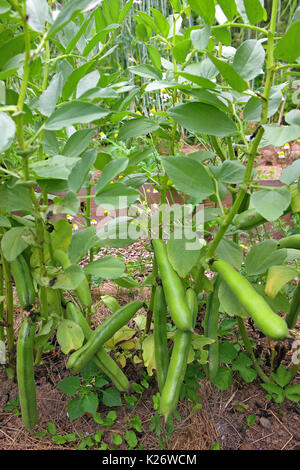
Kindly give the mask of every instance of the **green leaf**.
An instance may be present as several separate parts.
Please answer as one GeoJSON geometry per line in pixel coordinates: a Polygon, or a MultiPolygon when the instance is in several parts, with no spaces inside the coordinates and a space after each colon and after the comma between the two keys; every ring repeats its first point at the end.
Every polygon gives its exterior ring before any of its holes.
{"type": "Polygon", "coordinates": [[[286,398],[294,402],[299,402],[300,400],[300,384],[294,384],[296,385],[291,385],[287,387],[286,386],[285,392],[286,398]]]}
{"type": "Polygon", "coordinates": [[[116,284],[122,287],[130,289],[137,288],[139,288],[139,284],[137,280],[134,279],[134,278],[127,274],[123,274],[121,277],[114,280],[115,284],[116,284]]]}
{"type": "Polygon", "coordinates": [[[106,295],[102,296],[101,295],[101,300],[104,302],[105,306],[113,312],[115,312],[121,308],[120,304],[118,302],[114,297],[106,295]]]}
{"type": "Polygon", "coordinates": [[[147,45],[147,48],[149,56],[155,68],[157,68],[159,71],[161,68],[161,57],[159,51],[152,45],[147,45]]]}
{"type": "Polygon", "coordinates": [[[231,364],[236,358],[238,354],[237,350],[231,342],[227,341],[225,341],[219,345],[219,362],[225,364],[231,364]]]}
{"type": "Polygon", "coordinates": [[[220,137],[223,137],[235,134],[236,128],[234,124],[226,114],[213,106],[201,103],[191,102],[192,103],[182,104],[169,109],[168,114],[178,123],[188,130],[204,134],[212,135],[220,137]]]}
{"type": "Polygon", "coordinates": [[[162,13],[160,11],[153,8],[150,8],[151,11],[153,15],[155,24],[156,24],[163,37],[167,38],[169,33],[170,28],[170,24],[169,23],[162,13]]]}
{"type": "Polygon", "coordinates": [[[97,195],[95,200],[97,205],[105,208],[109,208],[109,210],[116,209],[123,209],[130,206],[132,204],[140,198],[140,192],[121,183],[115,183],[110,185],[104,189],[97,195]]]}
{"type": "Polygon", "coordinates": [[[274,299],[283,286],[290,281],[295,278],[298,274],[297,270],[289,266],[271,266],[268,271],[267,280],[265,288],[266,293],[270,298],[274,299]]]}
{"type": "Polygon", "coordinates": [[[76,90],[77,86],[81,79],[85,77],[86,75],[94,65],[95,61],[91,61],[85,63],[74,70],[68,75],[67,79],[64,84],[63,88],[62,97],[65,102],[70,96],[74,94],[74,90],[76,90]]]}
{"type": "Polygon", "coordinates": [[[92,414],[93,416],[96,414],[99,403],[99,399],[97,393],[93,392],[89,392],[89,393],[84,395],[82,398],[81,403],[81,407],[84,412],[92,414]]]}
{"type": "Polygon", "coordinates": [[[230,316],[239,316],[243,318],[248,318],[248,313],[244,309],[242,305],[233,292],[227,285],[223,280],[219,287],[218,295],[220,303],[220,309],[230,316]]]}
{"type": "Polygon", "coordinates": [[[248,84],[236,70],[232,65],[225,61],[217,58],[208,52],[208,56],[213,63],[217,68],[223,77],[232,88],[237,91],[242,93],[244,91],[248,89],[248,84]]]}
{"type": "Polygon", "coordinates": [[[251,25],[253,25],[260,22],[265,18],[265,10],[262,5],[260,1],[261,0],[243,0],[247,16],[251,25]]]}
{"type": "Polygon", "coordinates": [[[221,100],[217,98],[215,94],[211,92],[206,89],[197,88],[193,88],[188,90],[189,94],[196,97],[199,102],[214,106],[214,107],[218,108],[223,111],[228,112],[228,107],[221,100]]]}
{"type": "Polygon", "coordinates": [[[232,241],[225,238],[223,238],[219,244],[216,250],[216,254],[223,260],[237,268],[240,268],[242,264],[243,260],[243,249],[237,244],[232,241]]]}
{"type": "Polygon", "coordinates": [[[180,63],[184,62],[191,48],[192,43],[190,39],[185,39],[187,40],[182,40],[176,43],[173,49],[173,56],[176,61],[180,63]]]}
{"type": "Polygon", "coordinates": [[[0,112],[0,127],[1,131],[0,150],[0,154],[8,149],[9,149],[12,144],[13,143],[15,134],[16,128],[14,121],[6,114],[2,112],[0,112]]]}
{"type": "Polygon", "coordinates": [[[121,25],[123,21],[129,12],[132,6],[133,2],[133,0],[128,0],[125,4],[121,11],[120,12],[118,20],[119,25],[120,23],[121,25]]]}
{"type": "Polygon", "coordinates": [[[239,371],[240,374],[245,381],[245,382],[250,383],[257,377],[257,372],[251,367],[252,363],[252,361],[247,355],[242,352],[243,353],[240,353],[236,362],[232,365],[232,369],[235,370],[239,371]]]}
{"type": "Polygon", "coordinates": [[[232,384],[233,379],[232,375],[232,371],[225,366],[220,366],[218,370],[217,374],[213,380],[212,381],[215,386],[220,390],[223,391],[229,389],[232,384]]]}
{"type": "Polygon", "coordinates": [[[70,320],[64,319],[59,324],[57,330],[56,337],[58,342],[61,347],[61,349],[64,354],[68,354],[70,351],[77,350],[83,345],[84,338],[84,334],[80,326],[74,322],[70,320]]]}
{"type": "Polygon", "coordinates": [[[60,250],[67,251],[68,248],[72,238],[72,227],[68,220],[66,219],[60,219],[54,223],[54,231],[50,234],[51,244],[53,251],[58,249],[60,250]]]}
{"type": "Polygon", "coordinates": [[[282,146],[286,143],[296,140],[300,137],[300,126],[296,125],[284,126],[273,124],[266,124],[262,126],[264,127],[265,133],[261,142],[260,147],[261,148],[268,145],[278,146],[282,146]]]}
{"type": "Polygon", "coordinates": [[[136,65],[138,66],[133,66],[128,68],[129,72],[142,77],[145,78],[154,79],[158,79],[158,80],[162,78],[162,76],[159,70],[155,68],[150,65],[136,65]]]}
{"type": "Polygon", "coordinates": [[[122,405],[121,396],[119,391],[115,388],[111,387],[101,392],[103,393],[102,394],[102,398],[103,404],[109,407],[123,406],[122,405]]]}
{"type": "Polygon", "coordinates": [[[68,186],[70,190],[74,193],[78,193],[87,178],[91,168],[93,165],[97,157],[97,153],[96,149],[91,149],[84,153],[80,159],[72,169],[69,175],[68,180],[68,186]]]}
{"type": "Polygon", "coordinates": [[[215,16],[215,5],[214,0],[188,0],[188,2],[192,9],[199,15],[200,15],[207,24],[210,25],[213,23],[215,16]]]}
{"type": "Polygon", "coordinates": [[[79,391],[80,387],[80,380],[78,376],[70,376],[72,377],[67,377],[59,382],[57,385],[60,390],[64,393],[69,396],[73,396],[74,395],[79,391]]]}
{"type": "Polygon", "coordinates": [[[237,14],[237,9],[236,5],[235,0],[218,0],[218,3],[221,7],[228,20],[231,21],[237,14]]]}
{"type": "Polygon", "coordinates": [[[61,106],[55,111],[52,114],[47,120],[45,124],[45,130],[60,130],[66,127],[70,126],[74,124],[85,123],[89,123],[103,118],[109,114],[110,112],[93,104],[74,100],[61,106]]]}
{"type": "Polygon", "coordinates": [[[100,193],[107,185],[108,184],[124,171],[127,167],[129,162],[128,158],[124,157],[120,157],[107,163],[103,170],[99,179],[96,186],[96,194],[100,193]]]}
{"type": "Polygon", "coordinates": [[[209,26],[205,26],[204,28],[199,29],[195,29],[191,31],[190,36],[194,49],[201,51],[205,49],[206,49],[207,45],[208,45],[210,37],[210,33],[211,31],[209,26]]]}
{"type": "Polygon", "coordinates": [[[262,242],[254,245],[253,244],[248,252],[246,257],[245,264],[245,268],[249,276],[250,275],[257,275],[261,274],[266,273],[268,269],[272,266],[281,264],[285,260],[287,253],[285,249],[277,250],[277,243],[272,240],[266,240],[262,242]]]}
{"type": "Polygon", "coordinates": [[[47,38],[48,39],[58,32],[61,29],[70,21],[76,17],[81,12],[90,8],[94,8],[97,4],[101,3],[101,0],[72,0],[72,2],[66,3],[60,11],[58,15],[48,31],[47,38]]]}
{"type": "Polygon", "coordinates": [[[125,265],[120,259],[112,257],[104,257],[86,265],[84,268],[85,273],[91,275],[105,279],[116,279],[120,277],[124,273],[125,269],[125,265]]]}
{"type": "Polygon", "coordinates": [[[82,97],[87,91],[96,87],[100,79],[100,75],[98,71],[99,70],[95,70],[82,77],[78,83],[76,91],[76,98],[82,97]]]}
{"type": "Polygon", "coordinates": [[[207,172],[203,165],[195,160],[184,157],[162,157],[161,159],[164,169],[178,190],[192,197],[203,199],[213,194],[215,190],[213,182],[207,172]]]}
{"type": "Polygon", "coordinates": [[[0,215],[0,227],[9,228],[11,228],[11,223],[10,221],[6,216],[0,215]]]}
{"type": "Polygon", "coordinates": [[[238,184],[242,183],[244,178],[245,172],[246,171],[245,166],[240,163],[236,161],[226,160],[222,165],[222,166],[219,173],[218,174],[217,179],[224,183],[229,184],[238,184]]]}
{"type": "Polygon", "coordinates": [[[271,395],[275,402],[280,403],[284,401],[284,391],[278,386],[274,384],[270,383],[261,384],[261,386],[271,395]]]}
{"type": "MultiPolygon", "coordinates": [[[[255,121],[259,122],[261,120],[262,108],[262,104],[261,100],[255,97],[251,97],[244,108],[243,115],[246,121],[255,121]]],[[[268,112],[268,119],[272,116],[277,112],[282,101],[282,86],[273,86],[271,88],[269,101],[268,112]]]]}
{"type": "Polygon", "coordinates": [[[229,29],[225,27],[220,27],[212,30],[213,35],[215,36],[217,40],[226,46],[230,46],[231,42],[231,33],[229,29]]]}
{"type": "Polygon", "coordinates": [[[29,190],[28,188],[21,186],[16,186],[10,187],[9,181],[8,183],[3,183],[0,187],[0,209],[2,209],[6,212],[21,211],[32,211],[32,202],[29,190]]]}
{"type": "Polygon", "coordinates": [[[171,264],[180,277],[185,278],[191,271],[198,261],[200,257],[200,245],[194,249],[187,249],[188,245],[193,240],[189,240],[183,236],[181,239],[176,239],[176,231],[175,233],[175,237],[173,237],[168,240],[167,247],[168,257],[171,264]]]}
{"type": "Polygon", "coordinates": [[[28,19],[28,23],[31,28],[36,31],[43,33],[44,31],[46,21],[48,22],[52,22],[52,18],[50,9],[47,0],[26,0],[26,12],[28,19]]]}
{"type": "Polygon", "coordinates": [[[70,290],[74,290],[83,282],[84,278],[84,274],[79,265],[72,265],[63,273],[58,275],[56,278],[55,282],[52,287],[54,289],[70,290]]]}
{"type": "Polygon", "coordinates": [[[274,55],[276,59],[289,63],[292,63],[296,61],[300,55],[300,46],[299,42],[300,28],[300,21],[295,21],[289,28],[281,39],[280,39],[275,48],[274,55]]]}
{"type": "Polygon", "coordinates": [[[263,68],[265,56],[265,51],[261,43],[255,39],[251,39],[245,41],[237,50],[234,57],[233,62],[233,67],[241,77],[247,81],[254,79],[258,75],[263,74],[263,68]]]}
{"type": "Polygon", "coordinates": [[[15,227],[5,232],[5,233],[1,241],[1,248],[4,256],[6,260],[10,262],[15,260],[28,246],[22,237],[24,234],[28,233],[28,229],[24,227],[15,227]]]}
{"type": "Polygon", "coordinates": [[[75,216],[78,214],[79,207],[80,203],[80,201],[76,194],[72,192],[68,192],[65,196],[61,197],[57,197],[53,199],[53,205],[51,206],[51,210],[52,210],[54,214],[69,214],[75,216]]]}
{"type": "Polygon", "coordinates": [[[284,366],[281,363],[276,372],[276,373],[273,372],[272,371],[271,376],[273,379],[279,386],[283,388],[290,383],[290,382],[292,378],[292,372],[288,370],[286,370],[284,366]]]}
{"type": "Polygon", "coordinates": [[[285,211],[289,206],[291,202],[291,194],[288,188],[284,187],[279,189],[271,190],[262,190],[254,192],[251,196],[250,203],[266,220],[270,221],[274,221],[279,219],[283,215],[285,211]]]}
{"type": "Polygon", "coordinates": [[[70,157],[78,157],[88,146],[92,138],[94,133],[94,129],[90,129],[82,129],[78,131],[71,135],[71,136],[66,143],[62,151],[62,155],[70,157]]]}
{"type": "Polygon", "coordinates": [[[24,52],[25,46],[24,34],[22,33],[23,34],[19,34],[12,38],[8,40],[3,42],[1,40],[0,53],[0,69],[2,70],[7,63],[12,59],[20,54],[24,52]]]}
{"type": "Polygon", "coordinates": [[[121,435],[119,434],[114,434],[113,437],[113,441],[114,445],[118,446],[121,445],[123,441],[121,435]]]}
{"type": "Polygon", "coordinates": [[[131,449],[135,448],[137,446],[138,442],[135,432],[132,430],[127,430],[124,435],[124,438],[128,444],[131,449]]]}
{"type": "Polygon", "coordinates": [[[62,72],[57,73],[59,74],[54,75],[47,89],[41,94],[37,104],[37,109],[45,116],[49,117],[55,109],[58,99],[61,95],[63,82],[63,77],[62,72]]]}
{"type": "Polygon", "coordinates": [[[80,417],[83,416],[84,412],[82,409],[82,406],[81,397],[76,397],[74,398],[68,402],[67,408],[68,412],[68,415],[71,422],[80,417]]]}
{"type": "Polygon", "coordinates": [[[99,243],[99,239],[96,235],[96,227],[87,227],[87,228],[74,233],[72,237],[71,242],[68,249],[68,253],[71,263],[74,264],[78,263],[89,251],[92,247],[99,243]]]}
{"type": "Polygon", "coordinates": [[[137,118],[135,119],[130,119],[120,128],[119,132],[118,139],[123,140],[131,138],[137,137],[148,134],[157,130],[159,126],[156,122],[146,118],[137,118]]]}
{"type": "Polygon", "coordinates": [[[285,184],[290,185],[300,177],[300,160],[297,160],[287,167],[283,169],[280,177],[280,181],[285,184]]]}

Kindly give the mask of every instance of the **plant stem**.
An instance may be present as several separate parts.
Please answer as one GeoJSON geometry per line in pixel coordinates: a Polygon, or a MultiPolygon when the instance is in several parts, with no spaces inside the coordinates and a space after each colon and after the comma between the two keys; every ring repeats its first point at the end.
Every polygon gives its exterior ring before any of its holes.
{"type": "Polygon", "coordinates": [[[253,361],[253,365],[258,375],[261,379],[264,382],[269,384],[270,380],[265,374],[257,362],[248,336],[245,327],[243,319],[241,317],[237,317],[238,322],[239,332],[242,338],[246,351],[249,355],[253,361]]]}
{"type": "MultiPolygon", "coordinates": [[[[0,264],[0,297],[3,297],[4,291],[4,287],[3,266],[4,265],[0,264]]],[[[4,323],[4,301],[1,301],[0,304],[0,322],[4,323]]],[[[0,341],[4,341],[5,337],[4,328],[4,326],[0,326],[0,341]]]]}
{"type": "Polygon", "coordinates": [[[14,337],[14,315],[13,294],[13,290],[10,270],[9,265],[1,250],[1,263],[3,267],[5,283],[6,303],[6,309],[4,317],[4,320],[7,326],[6,327],[7,346],[8,356],[8,365],[15,371],[14,358],[14,349],[15,344],[14,337]]]}

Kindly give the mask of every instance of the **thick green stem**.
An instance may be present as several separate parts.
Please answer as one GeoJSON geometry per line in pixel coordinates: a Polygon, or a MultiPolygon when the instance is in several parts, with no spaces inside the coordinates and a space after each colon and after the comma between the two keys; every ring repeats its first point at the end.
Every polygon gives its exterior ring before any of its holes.
{"type": "MultiPolygon", "coordinates": [[[[17,108],[18,108],[16,120],[18,141],[21,149],[25,148],[24,134],[23,119],[23,111],[26,94],[28,84],[30,69],[30,50],[31,46],[30,39],[30,34],[26,18],[26,14],[24,11],[24,16],[22,16],[22,24],[24,33],[25,47],[25,53],[24,62],[23,75],[21,87],[17,104],[17,108]]],[[[26,8],[24,5],[24,9],[26,8]]]]}
{"type": "Polygon", "coordinates": [[[249,338],[246,331],[243,319],[241,317],[237,317],[238,322],[239,332],[242,338],[246,351],[249,355],[251,358],[253,362],[253,366],[259,376],[263,382],[268,383],[270,382],[270,380],[265,374],[262,370],[257,361],[253,352],[249,338]]]}
{"type": "Polygon", "coordinates": [[[220,158],[223,163],[226,159],[227,159],[225,151],[223,150],[221,145],[219,141],[215,136],[211,136],[211,142],[214,149],[217,154],[220,158]]]}
{"type": "MultiPolygon", "coordinates": [[[[0,264],[0,297],[3,297],[4,293],[4,285],[3,266],[4,265],[0,264]]],[[[4,319],[4,301],[1,301],[1,298],[0,301],[0,321],[3,325],[4,319]]],[[[4,326],[2,325],[0,325],[0,341],[4,341],[5,337],[4,330],[4,326]]]]}

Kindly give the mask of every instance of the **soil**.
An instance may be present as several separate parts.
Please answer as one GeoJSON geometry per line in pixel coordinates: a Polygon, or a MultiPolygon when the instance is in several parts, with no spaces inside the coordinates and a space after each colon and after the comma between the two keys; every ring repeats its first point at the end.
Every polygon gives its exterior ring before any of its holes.
{"type": "MultiPolygon", "coordinates": [[[[167,439],[163,449],[178,450],[208,450],[218,441],[222,450],[300,450],[300,408],[298,404],[287,400],[281,413],[280,405],[268,399],[259,379],[255,379],[252,383],[247,383],[240,379],[240,375],[234,375],[234,382],[228,390],[221,391],[204,378],[199,380],[199,387],[197,391],[201,408],[194,410],[195,404],[186,398],[179,403],[178,410],[181,417],[181,421],[175,421],[175,428],[171,439],[167,439]],[[255,424],[247,425],[247,419],[251,415],[256,415],[255,424]]],[[[104,432],[102,442],[112,446],[112,437],[118,433],[123,437],[128,429],[129,417],[138,416],[142,424],[142,431],[137,433],[139,444],[146,450],[157,450],[161,448],[158,435],[150,429],[151,417],[155,412],[153,405],[153,397],[158,391],[155,376],[133,410],[127,409],[123,398],[123,406],[111,408],[101,404],[100,413],[103,418],[113,408],[117,414],[117,420],[111,428],[106,428],[96,423],[91,416],[86,415],[70,422],[67,413],[67,407],[70,397],[61,392],[57,385],[62,379],[70,375],[66,365],[67,359],[54,338],[52,351],[44,353],[42,363],[35,370],[39,423],[31,434],[23,427],[21,417],[16,415],[15,410],[4,409],[18,396],[17,384],[7,379],[4,368],[0,369],[0,450],[48,450],[77,449],[79,443],[84,437],[91,436],[101,428],[104,432]],[[41,436],[40,431],[47,430],[47,423],[55,423],[57,436],[75,433],[77,441],[64,444],[56,444],[48,432],[41,436]]],[[[145,278],[151,266],[151,256],[138,241],[127,249],[115,250],[104,249],[98,254],[123,255],[125,262],[133,268],[142,262],[145,270],[132,272],[140,282],[145,278]]],[[[268,176],[268,180],[279,180],[282,166],[277,157],[278,149],[265,149],[270,152],[262,152],[257,170],[268,176]]],[[[115,296],[122,305],[132,299],[134,294],[108,281],[92,291],[95,303],[104,295],[115,296]]],[[[257,351],[263,359],[270,355],[270,346],[249,323],[247,327],[249,335],[257,342],[257,351]]],[[[141,365],[133,366],[128,359],[124,371],[131,383],[141,381],[141,365]]],[[[93,326],[97,326],[110,311],[103,303],[99,303],[97,312],[93,317],[93,326]]],[[[291,362],[291,341],[287,340],[283,343],[285,347],[285,354],[282,360],[282,365],[289,366],[291,362]]],[[[22,322],[23,312],[16,308],[15,317],[16,334],[22,322]]],[[[300,152],[300,144],[295,142],[292,146],[292,158],[297,159],[300,152]]],[[[271,235],[275,238],[283,236],[277,228],[271,235]]],[[[267,360],[262,367],[268,375],[269,368],[267,360]]],[[[299,371],[292,383],[300,383],[299,371]]],[[[119,449],[129,449],[124,440],[119,449]]],[[[144,294],[149,299],[149,291],[145,287],[144,294]]],[[[95,443],[91,450],[97,449],[100,445],[95,443]]],[[[300,321],[294,329],[299,332],[300,321]]]]}

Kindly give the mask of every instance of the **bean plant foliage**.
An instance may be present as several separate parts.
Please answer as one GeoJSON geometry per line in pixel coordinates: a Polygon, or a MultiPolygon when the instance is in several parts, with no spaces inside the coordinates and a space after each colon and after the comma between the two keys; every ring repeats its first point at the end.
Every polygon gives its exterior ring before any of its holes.
{"type": "MultiPolygon", "coordinates": [[[[281,171],[281,186],[260,186],[254,167],[260,149],[268,145],[282,146],[300,137],[300,113],[295,104],[285,114],[284,125],[277,119],[300,64],[300,8],[295,3],[285,30],[279,30],[277,0],[266,10],[263,0],[175,0],[153,4],[135,1],[109,0],[2,0],[0,4],[0,356],[9,377],[18,381],[23,423],[30,431],[37,423],[35,394],[28,389],[35,366],[39,366],[52,338],[56,337],[62,352],[68,356],[67,368],[75,375],[90,359],[121,393],[129,388],[125,366],[128,359],[135,365],[143,360],[148,376],[157,376],[161,401],[160,412],[167,421],[184,395],[187,364],[196,363],[221,391],[231,386],[234,373],[248,383],[258,378],[270,394],[277,394],[278,384],[274,369],[269,376],[256,358],[244,324],[249,316],[255,327],[272,342],[294,337],[299,309],[300,287],[294,284],[299,277],[300,242],[297,233],[276,242],[266,231],[266,239],[257,238],[256,227],[276,222],[286,215],[296,216],[300,209],[300,166],[298,160],[281,171]],[[183,225],[172,223],[170,237],[166,240],[163,223],[165,213],[160,214],[158,236],[163,245],[151,243],[152,233],[145,221],[155,217],[147,205],[146,189],[151,186],[162,206],[170,203],[170,194],[176,193],[189,204],[196,243],[188,250],[187,239],[177,236],[183,225]],[[98,255],[102,247],[125,249],[138,240],[143,229],[147,235],[144,244],[153,257],[153,269],[142,285],[131,275],[120,257],[98,255]],[[122,307],[115,298],[106,296],[95,302],[91,293],[106,280],[141,293],[145,287],[151,291],[151,302],[136,300],[122,307]],[[15,337],[13,281],[24,313],[22,335],[15,337]],[[101,301],[111,310],[111,316],[94,329],[92,319],[101,301]],[[204,203],[202,230],[205,236],[200,238],[196,208],[204,203]],[[238,239],[249,236],[255,241],[245,255],[238,239]],[[182,151],[182,142],[201,148],[185,157],[182,151]],[[129,30],[132,37],[130,63],[124,40],[129,30]],[[139,336],[127,326],[134,316],[139,336]],[[167,361],[161,363],[157,354],[165,349],[167,361]],[[291,302],[286,293],[288,288],[295,288],[291,302]],[[231,341],[233,331],[238,330],[239,341],[231,341]],[[229,207],[223,203],[229,194],[233,203],[229,207]],[[207,311],[204,319],[199,315],[202,306],[207,311]],[[240,278],[228,274],[231,267],[240,278]],[[124,349],[117,354],[118,341],[124,349]],[[238,287],[241,278],[246,291],[238,287]]],[[[300,400],[299,385],[284,395],[294,401],[300,400]]],[[[297,360],[288,371],[289,382],[297,375],[297,360]]]]}

